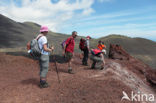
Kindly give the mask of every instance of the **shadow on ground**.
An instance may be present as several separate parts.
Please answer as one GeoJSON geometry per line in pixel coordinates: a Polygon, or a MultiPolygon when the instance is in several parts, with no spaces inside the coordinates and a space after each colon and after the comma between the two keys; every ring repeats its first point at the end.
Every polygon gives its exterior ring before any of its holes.
{"type": "MultiPolygon", "coordinates": [[[[50,55],[50,62],[55,62],[55,59],[57,63],[62,63],[60,64],[65,63],[66,63],[66,61],[64,57],[60,55],[56,54],[57,55],[50,55]]],[[[18,56],[23,56],[28,58],[33,59],[28,53],[24,52],[6,52],[7,55],[18,56]]]]}
{"type": "Polygon", "coordinates": [[[29,54],[25,52],[6,52],[7,55],[19,56],[23,56],[26,57],[31,58],[29,54]]]}
{"type": "Polygon", "coordinates": [[[35,78],[28,78],[30,79],[23,80],[20,82],[24,85],[30,85],[30,84],[38,86],[39,80],[35,78]]]}
{"type": "Polygon", "coordinates": [[[55,62],[56,59],[56,62],[63,64],[61,63],[67,63],[64,57],[60,55],[51,55],[50,58],[50,62],[55,62]]]}

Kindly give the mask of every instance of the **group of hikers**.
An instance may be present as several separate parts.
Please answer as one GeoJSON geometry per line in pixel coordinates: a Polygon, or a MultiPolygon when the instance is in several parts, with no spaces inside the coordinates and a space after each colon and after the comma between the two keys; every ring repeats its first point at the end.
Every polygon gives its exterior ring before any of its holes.
{"type": "MultiPolygon", "coordinates": [[[[34,57],[38,57],[40,68],[40,85],[39,83],[40,88],[45,88],[49,87],[49,84],[47,82],[47,76],[49,65],[49,58],[50,52],[53,52],[54,48],[54,47],[49,45],[47,39],[46,35],[48,34],[48,30],[49,31],[47,26],[41,26],[40,30],[40,34],[37,37],[27,44],[28,53],[32,55],[34,57]]],[[[84,39],[85,38],[81,38],[79,45],[79,47],[83,53],[82,65],[87,66],[88,66],[88,62],[89,54],[91,54],[90,58],[93,62],[91,66],[91,69],[100,69],[100,70],[104,69],[105,62],[104,57],[105,53],[106,55],[106,51],[105,49],[106,47],[102,41],[99,41],[97,46],[98,47],[94,49],[90,49],[89,42],[91,38],[92,37],[88,36],[84,39]]],[[[65,59],[68,64],[68,73],[70,74],[74,74],[74,72],[72,68],[73,56],[74,55],[75,39],[77,36],[77,32],[75,31],[73,31],[71,36],[61,43],[63,52],[62,53],[65,59]]]]}

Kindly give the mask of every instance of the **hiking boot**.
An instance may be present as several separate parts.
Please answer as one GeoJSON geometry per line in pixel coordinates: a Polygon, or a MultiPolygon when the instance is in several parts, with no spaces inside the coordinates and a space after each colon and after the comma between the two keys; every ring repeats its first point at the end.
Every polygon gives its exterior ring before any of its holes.
{"type": "Polygon", "coordinates": [[[83,64],[81,65],[88,66],[88,64],[87,64],[83,64]]]}
{"type": "Polygon", "coordinates": [[[101,67],[100,70],[103,70],[104,68],[105,67],[101,67]]]}
{"type": "Polygon", "coordinates": [[[50,85],[46,82],[44,83],[40,83],[39,86],[41,88],[48,88],[49,86],[50,85]]]}
{"type": "Polygon", "coordinates": [[[91,69],[95,69],[95,63],[93,63],[91,67],[91,69]]]}
{"type": "Polygon", "coordinates": [[[85,62],[84,66],[88,66],[87,62],[86,64],[85,62]]]}
{"type": "Polygon", "coordinates": [[[86,63],[82,63],[82,65],[87,66],[89,65],[86,63]]]}
{"type": "Polygon", "coordinates": [[[75,73],[71,70],[73,69],[68,69],[68,73],[70,74],[74,74],[75,73]]]}
{"type": "Polygon", "coordinates": [[[88,66],[88,64],[83,64],[84,66],[88,66]]]}

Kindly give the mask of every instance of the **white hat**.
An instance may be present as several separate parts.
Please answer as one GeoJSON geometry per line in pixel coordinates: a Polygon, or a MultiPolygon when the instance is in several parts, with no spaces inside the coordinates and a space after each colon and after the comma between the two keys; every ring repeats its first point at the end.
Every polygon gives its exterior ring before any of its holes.
{"type": "Polygon", "coordinates": [[[106,56],[106,50],[104,49],[102,51],[106,56]]]}

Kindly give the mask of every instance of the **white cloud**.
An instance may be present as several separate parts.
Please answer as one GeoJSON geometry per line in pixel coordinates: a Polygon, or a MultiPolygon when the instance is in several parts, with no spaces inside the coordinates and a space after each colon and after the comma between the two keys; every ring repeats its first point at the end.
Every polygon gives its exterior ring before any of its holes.
{"type": "MultiPolygon", "coordinates": [[[[153,30],[156,30],[156,23],[152,21],[155,20],[156,16],[155,14],[147,15],[144,14],[155,11],[156,9],[147,8],[143,10],[127,10],[116,12],[111,13],[107,14],[98,15],[94,15],[74,21],[74,25],[77,27],[79,27],[79,34],[87,36],[87,35],[91,35],[91,36],[96,38],[108,35],[109,34],[119,34],[126,35],[132,37],[142,37],[147,38],[152,40],[156,40],[156,32],[153,30]]],[[[68,27],[72,27],[72,25],[68,25],[67,28],[68,30],[68,27]]]]}
{"type": "Polygon", "coordinates": [[[84,15],[88,15],[94,12],[95,11],[91,8],[87,8],[89,9],[85,9],[82,14],[84,15]]]}
{"type": "Polygon", "coordinates": [[[71,1],[69,0],[60,0],[56,3],[51,2],[51,0],[22,0],[20,7],[19,5],[18,7],[16,3],[12,1],[8,6],[0,4],[0,13],[12,19],[20,22],[31,21],[38,23],[42,25],[46,25],[50,26],[52,31],[59,31],[59,27],[61,30],[61,25],[64,25],[64,21],[65,22],[74,18],[75,18],[75,15],[79,15],[80,17],[84,16],[89,15],[94,11],[91,6],[94,2],[94,0],[76,0],[76,1],[71,3],[71,1]]]}

